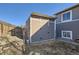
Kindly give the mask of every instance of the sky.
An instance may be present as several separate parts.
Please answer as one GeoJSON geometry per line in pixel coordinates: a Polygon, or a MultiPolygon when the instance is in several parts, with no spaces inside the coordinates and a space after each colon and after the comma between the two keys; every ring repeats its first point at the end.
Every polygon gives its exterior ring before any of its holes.
{"type": "Polygon", "coordinates": [[[65,9],[66,8],[68,8],[76,4],[72,3],[27,3],[23,4],[25,3],[13,4],[15,3],[11,4],[12,3],[2,4],[0,2],[0,20],[2,20],[7,22],[18,26],[18,25],[21,26],[19,25],[24,25],[26,21],[27,21],[29,16],[30,16],[32,12],[37,12],[43,14],[45,14],[51,16],[56,13],[65,9]]]}

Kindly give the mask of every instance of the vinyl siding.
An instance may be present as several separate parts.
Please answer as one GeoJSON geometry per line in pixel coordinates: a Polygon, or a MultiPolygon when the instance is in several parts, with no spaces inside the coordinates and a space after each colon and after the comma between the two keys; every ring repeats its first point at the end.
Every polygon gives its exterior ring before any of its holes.
{"type": "Polygon", "coordinates": [[[49,23],[49,19],[35,18],[31,18],[30,21],[30,33],[31,41],[33,42],[37,42],[45,40],[49,40],[53,38],[54,36],[54,23],[49,23]]]}
{"type": "Polygon", "coordinates": [[[61,31],[63,30],[68,31],[72,31],[72,39],[74,40],[78,38],[79,38],[79,29],[78,24],[79,26],[79,21],[76,21],[72,22],[68,22],[60,24],[57,24],[57,38],[61,38],[61,31]]]}
{"type": "MultiPolygon", "coordinates": [[[[77,8],[73,8],[72,11],[72,20],[74,20],[79,19],[79,7],[75,7],[77,8]]],[[[61,21],[61,14],[63,13],[57,15],[56,23],[62,22],[61,21]]],[[[69,10],[68,9],[68,11],[69,11],[69,10]]]]}
{"type": "Polygon", "coordinates": [[[62,22],[61,21],[61,14],[57,15],[56,23],[62,22]]]}
{"type": "Polygon", "coordinates": [[[79,7],[72,9],[72,20],[74,20],[79,19],[79,7]]]}
{"type": "Polygon", "coordinates": [[[69,22],[59,23],[61,21],[61,17],[60,19],[61,15],[62,14],[57,15],[57,17],[56,22],[59,24],[56,24],[57,28],[56,26],[56,36],[57,38],[61,38],[61,31],[64,30],[68,31],[72,31],[72,35],[73,39],[74,40],[78,38],[79,38],[79,29],[78,24],[79,26],[79,19],[78,21],[79,18],[79,7],[75,7],[77,8],[73,8],[72,11],[72,20],[77,20],[77,21],[73,21],[69,22]]]}

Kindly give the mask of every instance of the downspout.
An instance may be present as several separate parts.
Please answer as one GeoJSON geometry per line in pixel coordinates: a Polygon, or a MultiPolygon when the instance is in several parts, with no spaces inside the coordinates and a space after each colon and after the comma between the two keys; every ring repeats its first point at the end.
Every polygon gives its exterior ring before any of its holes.
{"type": "Polygon", "coordinates": [[[56,38],[56,20],[54,20],[54,41],[56,38]]]}

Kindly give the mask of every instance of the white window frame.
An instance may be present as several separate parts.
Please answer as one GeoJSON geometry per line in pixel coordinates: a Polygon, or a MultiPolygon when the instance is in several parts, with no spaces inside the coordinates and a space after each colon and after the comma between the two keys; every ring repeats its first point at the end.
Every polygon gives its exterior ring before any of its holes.
{"type": "Polygon", "coordinates": [[[62,38],[71,39],[72,41],[72,31],[64,31],[64,30],[61,32],[62,36],[61,34],[62,38]],[[65,37],[63,36],[63,32],[70,32],[70,37],[65,37]]]}
{"type": "Polygon", "coordinates": [[[61,14],[61,22],[67,22],[72,21],[72,10],[68,10],[70,11],[67,11],[61,14]],[[70,12],[70,19],[67,20],[63,20],[63,16],[66,12],[67,13],[70,12]]]}

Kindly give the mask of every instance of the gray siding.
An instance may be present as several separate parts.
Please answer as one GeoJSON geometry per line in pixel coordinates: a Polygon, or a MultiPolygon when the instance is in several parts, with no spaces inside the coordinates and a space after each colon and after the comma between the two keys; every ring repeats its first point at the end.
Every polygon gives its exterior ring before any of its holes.
{"type": "Polygon", "coordinates": [[[24,36],[26,40],[25,41],[29,40],[30,38],[30,18],[29,18],[26,23],[25,26],[25,35],[24,36]]]}
{"type": "Polygon", "coordinates": [[[74,20],[79,19],[79,7],[75,8],[72,10],[72,20],[74,20]]]}
{"type": "Polygon", "coordinates": [[[54,36],[54,23],[49,23],[49,27],[47,22],[39,31],[36,31],[38,32],[34,34],[31,38],[32,38],[32,42],[38,42],[44,40],[49,40],[53,38],[54,36]]]}
{"type": "Polygon", "coordinates": [[[57,15],[56,23],[62,22],[61,21],[61,14],[57,15]]]}
{"type": "Polygon", "coordinates": [[[53,39],[54,37],[54,21],[52,24],[51,21],[49,25],[49,29],[50,35],[48,35],[52,37],[49,39],[53,39]]]}
{"type": "Polygon", "coordinates": [[[78,24],[79,26],[79,21],[72,21],[74,22],[69,22],[58,24],[57,25],[57,31],[56,29],[57,33],[57,38],[61,38],[61,31],[64,30],[72,31],[73,40],[79,38],[79,28],[78,24]]]}
{"type": "MultiPolygon", "coordinates": [[[[64,30],[68,31],[72,31],[72,35],[73,39],[74,40],[78,38],[79,38],[79,28],[78,24],[79,26],[79,21],[70,21],[72,22],[59,23],[60,22],[61,22],[61,14],[57,15],[56,23],[57,22],[58,23],[60,24],[55,25],[57,26],[56,29],[56,36],[57,38],[61,38],[61,31],[64,30]]],[[[74,20],[79,19],[79,7],[75,7],[77,8],[73,8],[72,11],[72,20],[74,20]]]]}
{"type": "MultiPolygon", "coordinates": [[[[72,11],[72,20],[74,20],[79,19],[79,7],[75,8],[73,8],[72,11]]],[[[58,14],[57,16],[56,23],[62,22],[61,21],[61,14],[58,14]]]]}

